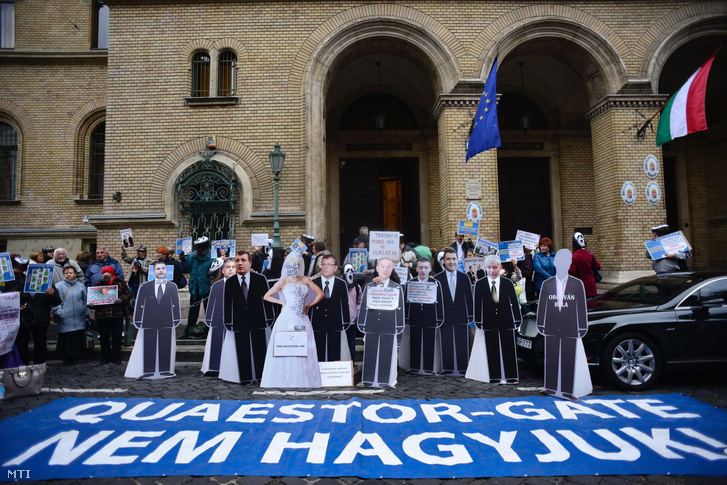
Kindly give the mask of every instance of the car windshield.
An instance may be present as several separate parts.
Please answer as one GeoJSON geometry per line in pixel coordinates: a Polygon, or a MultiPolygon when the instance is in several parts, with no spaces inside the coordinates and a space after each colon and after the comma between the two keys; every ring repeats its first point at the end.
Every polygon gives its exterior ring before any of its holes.
{"type": "Polygon", "coordinates": [[[645,306],[657,306],[667,302],[692,285],[695,280],[689,275],[673,275],[675,276],[641,278],[621,285],[609,291],[590,300],[588,305],[590,310],[620,308],[631,308],[645,306]]]}

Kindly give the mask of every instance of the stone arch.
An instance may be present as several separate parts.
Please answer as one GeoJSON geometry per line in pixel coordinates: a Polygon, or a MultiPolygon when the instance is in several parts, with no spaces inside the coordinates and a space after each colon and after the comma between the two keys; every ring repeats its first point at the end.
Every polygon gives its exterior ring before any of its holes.
{"type": "Polygon", "coordinates": [[[211,40],[205,39],[196,39],[187,43],[180,51],[180,56],[179,60],[181,64],[186,66],[192,61],[192,57],[196,52],[204,50],[208,52],[215,48],[215,42],[211,40]]]}
{"type": "Polygon", "coordinates": [[[714,34],[727,35],[727,1],[711,2],[696,3],[676,9],[658,20],[642,35],[634,49],[634,54],[638,59],[642,59],[638,74],[640,79],[647,79],[651,82],[654,92],[658,92],[658,83],[661,71],[669,57],[681,46],[693,39],[714,34]]]}
{"type": "Polygon", "coordinates": [[[246,61],[248,56],[248,51],[245,45],[240,41],[234,38],[225,38],[223,39],[219,39],[213,42],[213,48],[220,52],[224,50],[232,50],[236,55],[239,62],[246,61]]]}
{"type": "Polygon", "coordinates": [[[31,118],[20,106],[9,100],[0,98],[0,121],[8,124],[14,128],[17,134],[18,140],[18,147],[16,173],[16,198],[24,195],[24,183],[25,177],[23,177],[24,163],[24,147],[27,137],[32,137],[36,131],[31,118]]]}
{"type": "Polygon", "coordinates": [[[470,48],[471,55],[478,57],[474,73],[475,77],[485,79],[495,58],[504,59],[509,52],[525,41],[545,37],[560,38],[571,42],[585,50],[596,62],[605,78],[605,93],[615,93],[626,83],[628,76],[623,58],[629,55],[629,50],[626,44],[613,29],[600,20],[583,11],[563,5],[550,5],[538,4],[511,11],[492,22],[480,33],[470,48]]]}
{"type": "MultiPolygon", "coordinates": [[[[255,207],[262,200],[272,200],[273,196],[272,174],[268,174],[264,162],[259,155],[243,144],[235,140],[225,137],[214,137],[216,142],[217,152],[213,158],[233,169],[241,185],[240,203],[238,211],[239,223],[243,222],[249,218],[255,207]],[[266,180],[260,180],[260,174],[266,174],[266,180]]],[[[188,141],[174,149],[159,165],[152,177],[149,186],[152,193],[159,193],[168,218],[178,224],[178,212],[177,201],[175,197],[175,186],[180,175],[185,169],[203,158],[199,152],[203,152],[207,146],[208,137],[200,137],[188,141]]]]}
{"type": "Polygon", "coordinates": [[[308,37],[299,50],[291,67],[289,85],[292,99],[302,98],[305,102],[300,105],[301,146],[306,148],[306,173],[316,173],[322,178],[306,177],[307,230],[315,234],[325,233],[325,193],[319,188],[326,185],[325,126],[325,85],[330,67],[338,56],[353,43],[372,37],[392,37],[404,40],[428,55],[435,70],[434,75],[437,86],[436,92],[450,92],[462,77],[462,71],[457,60],[466,55],[466,50],[453,33],[442,24],[420,11],[400,5],[390,4],[369,4],[345,11],[327,20],[308,37]]]}

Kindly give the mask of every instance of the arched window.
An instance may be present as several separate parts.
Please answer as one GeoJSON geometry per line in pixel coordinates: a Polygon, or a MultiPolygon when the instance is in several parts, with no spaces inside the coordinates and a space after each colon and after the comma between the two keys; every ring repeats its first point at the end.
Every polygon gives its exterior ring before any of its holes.
{"type": "Polygon", "coordinates": [[[92,47],[100,49],[108,49],[109,19],[109,8],[102,0],[96,0],[94,3],[94,11],[93,24],[94,34],[92,47]]]}
{"type": "Polygon", "coordinates": [[[202,51],[195,54],[192,61],[192,82],[191,97],[210,97],[210,55],[206,52],[202,51]]]}
{"type": "Polygon", "coordinates": [[[0,122],[0,200],[5,201],[15,201],[16,193],[17,161],[18,147],[18,139],[16,130],[8,124],[0,122]]]}
{"type": "Polygon", "coordinates": [[[237,57],[233,51],[223,51],[219,57],[219,71],[218,92],[218,96],[234,96],[236,92],[237,57]]]}
{"type": "Polygon", "coordinates": [[[90,140],[89,161],[89,183],[88,198],[98,200],[103,198],[105,150],[105,123],[101,123],[91,134],[90,140]]]}

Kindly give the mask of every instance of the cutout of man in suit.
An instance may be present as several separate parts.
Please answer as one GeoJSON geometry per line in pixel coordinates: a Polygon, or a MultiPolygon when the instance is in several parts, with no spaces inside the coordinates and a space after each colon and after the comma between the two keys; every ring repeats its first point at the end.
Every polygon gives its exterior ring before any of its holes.
{"type": "Polygon", "coordinates": [[[348,297],[348,288],[345,281],[334,276],[337,269],[337,260],[335,256],[329,254],[322,257],[321,264],[321,274],[312,280],[324,293],[324,298],[310,309],[309,316],[314,333],[319,362],[342,361],[341,354],[342,333],[350,326],[350,313],[348,297]]]}
{"type": "Polygon", "coordinates": [[[143,283],[139,288],[137,296],[134,314],[134,326],[143,332],[143,373],[140,377],[147,379],[166,378],[175,376],[174,370],[171,365],[172,359],[171,353],[174,336],[174,328],[180,324],[181,318],[179,294],[177,286],[172,282],[167,280],[167,267],[165,263],[158,261],[152,264],[154,279],[143,283]]]}
{"type": "Polygon", "coordinates": [[[440,282],[443,290],[445,322],[440,329],[442,360],[442,370],[441,375],[464,376],[468,365],[470,347],[468,326],[473,320],[473,295],[469,277],[464,273],[457,270],[457,255],[453,249],[449,248],[444,251],[443,262],[444,270],[436,275],[435,279],[440,282]]]}
{"type": "Polygon", "coordinates": [[[376,387],[393,388],[396,383],[397,363],[396,336],[403,331],[405,321],[404,316],[404,301],[402,289],[400,285],[391,280],[393,261],[389,258],[381,258],[378,262],[376,268],[378,275],[372,282],[366,285],[362,297],[362,302],[357,321],[358,329],[365,334],[362,380],[365,387],[376,387]],[[388,287],[396,292],[397,302],[389,309],[377,309],[372,307],[373,301],[369,296],[371,292],[388,287]]]}
{"type": "MultiPolygon", "coordinates": [[[[592,389],[584,357],[582,365],[586,366],[586,371],[577,373],[589,382],[576,384],[576,357],[579,344],[582,351],[582,343],[578,341],[587,334],[587,307],[585,291],[582,281],[568,274],[572,259],[571,252],[567,249],[561,249],[556,253],[554,263],[557,275],[546,280],[541,287],[537,312],[537,329],[545,338],[545,365],[544,394],[577,401],[578,396],[573,392],[576,385],[582,389],[592,389]]],[[[589,394],[589,390],[581,395],[589,394]]]]}
{"type": "Polygon", "coordinates": [[[485,259],[485,269],[487,277],[479,280],[475,286],[475,322],[478,327],[484,330],[488,366],[490,379],[490,383],[513,384],[519,384],[515,336],[515,330],[522,320],[519,302],[514,286],[510,280],[500,277],[501,265],[499,256],[491,255],[485,259]]]}
{"type": "Polygon", "coordinates": [[[242,384],[260,383],[267,349],[266,334],[266,328],[272,326],[274,319],[272,304],[262,299],[269,289],[267,278],[251,271],[251,255],[246,251],[238,251],[235,258],[236,274],[228,279],[225,283],[224,292],[224,323],[226,328],[234,332],[240,380],[242,384]]]}
{"type": "Polygon", "coordinates": [[[442,326],[444,319],[444,300],[442,286],[439,281],[430,278],[431,264],[427,258],[419,258],[416,262],[417,277],[408,283],[405,289],[406,303],[405,307],[406,321],[409,326],[410,345],[409,372],[421,374],[433,374],[435,353],[436,329],[442,326]],[[411,284],[416,282],[436,285],[436,301],[432,303],[410,303],[409,298],[409,289],[411,284]]]}
{"type": "Polygon", "coordinates": [[[226,281],[236,273],[236,264],[234,260],[230,259],[223,262],[222,271],[223,279],[218,280],[212,285],[205,313],[205,323],[210,328],[205,348],[205,353],[201,370],[204,373],[219,373],[220,368],[223,343],[226,330],[224,323],[224,291],[226,281]]]}

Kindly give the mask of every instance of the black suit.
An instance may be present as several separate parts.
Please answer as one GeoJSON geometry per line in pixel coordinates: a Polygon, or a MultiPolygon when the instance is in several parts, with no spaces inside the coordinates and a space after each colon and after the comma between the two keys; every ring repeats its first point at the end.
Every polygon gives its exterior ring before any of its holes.
{"type": "Polygon", "coordinates": [[[439,273],[434,277],[442,286],[444,304],[444,323],[440,330],[442,353],[442,373],[447,375],[464,376],[466,372],[469,359],[469,335],[468,326],[473,320],[473,298],[470,280],[466,274],[460,271],[456,271],[456,281],[455,298],[452,300],[447,271],[446,270],[439,273]]]}
{"type": "Polygon", "coordinates": [[[210,333],[209,337],[210,343],[209,366],[208,372],[219,372],[222,347],[225,333],[224,320],[224,298],[225,280],[223,279],[214,283],[211,288],[205,311],[205,322],[210,329],[210,333]]]}
{"type": "Polygon", "coordinates": [[[143,367],[144,374],[154,373],[156,369],[157,356],[159,364],[159,372],[171,372],[171,350],[174,331],[174,327],[179,325],[181,318],[179,294],[177,286],[171,281],[166,282],[161,300],[157,299],[155,278],[142,284],[139,289],[136,301],[134,315],[134,325],[143,332],[144,340],[143,356],[144,360],[143,367]]]}
{"type": "Polygon", "coordinates": [[[398,289],[399,294],[398,307],[394,310],[378,310],[366,308],[369,289],[378,287],[373,283],[366,285],[363,294],[357,322],[358,329],[365,334],[362,379],[365,385],[377,387],[388,386],[390,380],[391,372],[396,372],[396,367],[391,368],[396,335],[400,334],[403,330],[405,321],[403,292],[401,286],[389,280],[387,287],[398,289]]]}
{"type": "Polygon", "coordinates": [[[426,281],[437,285],[437,301],[432,304],[410,303],[408,293],[410,283],[419,282],[418,278],[409,282],[405,288],[406,303],[405,308],[406,321],[409,326],[410,338],[410,371],[416,370],[422,373],[432,373],[434,369],[435,341],[436,329],[442,326],[444,319],[444,300],[441,282],[431,280],[426,281]]]}
{"type": "Polygon", "coordinates": [[[557,275],[545,281],[541,287],[537,312],[537,326],[540,333],[545,336],[545,389],[557,394],[559,380],[560,382],[560,393],[572,396],[574,387],[576,346],[578,338],[583,338],[587,332],[587,308],[585,290],[582,282],[574,277],[568,275],[563,296],[562,305],[559,309],[557,294],[557,275]]]}
{"type": "MultiPolygon", "coordinates": [[[[324,298],[309,310],[309,316],[314,333],[319,361],[329,362],[341,360],[341,348],[342,332],[346,330],[350,324],[350,313],[347,283],[343,280],[334,276],[332,289],[329,285],[329,298],[324,298]]],[[[325,293],[324,281],[322,275],[312,280],[325,293]]]]}
{"type": "Polygon", "coordinates": [[[224,293],[224,326],[235,332],[235,339],[237,350],[238,364],[241,382],[247,384],[258,382],[261,378],[267,349],[265,329],[273,324],[274,314],[271,303],[262,299],[269,289],[267,279],[258,273],[249,272],[250,280],[247,297],[245,299],[238,275],[234,275],[225,282],[224,293]]]}
{"type": "Polygon", "coordinates": [[[518,373],[515,334],[515,330],[522,320],[519,302],[514,286],[510,280],[500,277],[499,284],[498,303],[493,301],[490,278],[482,278],[475,284],[475,322],[477,326],[485,331],[485,338],[490,378],[490,382],[498,382],[504,379],[510,382],[519,381],[518,373]]]}
{"type": "MultiPolygon", "coordinates": [[[[463,240],[462,244],[462,248],[463,254],[461,260],[463,260],[466,256],[468,250],[470,249],[474,250],[474,245],[471,241],[467,240],[463,240]]],[[[457,255],[459,260],[458,250],[457,243],[456,241],[452,243],[450,247],[454,250],[457,255]]]]}

